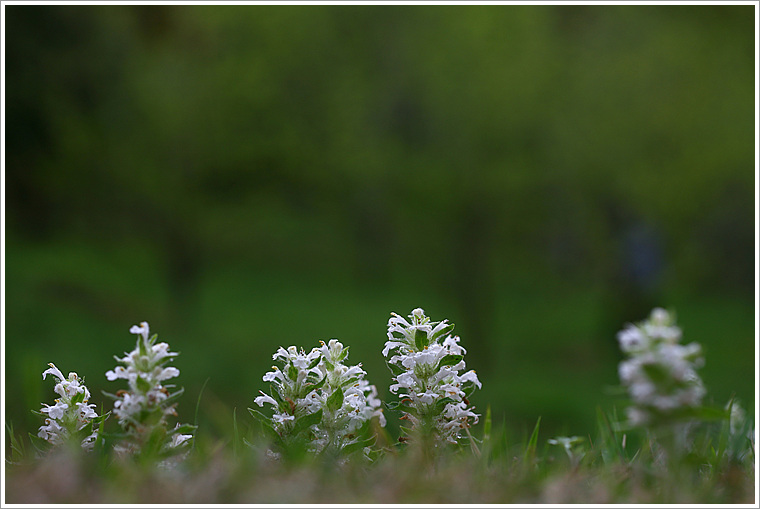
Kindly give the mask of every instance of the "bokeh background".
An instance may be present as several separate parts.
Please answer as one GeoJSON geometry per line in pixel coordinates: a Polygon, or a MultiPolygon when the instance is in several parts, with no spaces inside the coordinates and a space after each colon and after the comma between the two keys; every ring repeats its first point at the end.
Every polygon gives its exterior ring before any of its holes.
{"type": "Polygon", "coordinates": [[[242,426],[278,345],[317,346],[318,340],[341,339],[387,401],[390,374],[381,355],[389,313],[423,307],[432,318],[452,320],[484,387],[471,398],[480,413],[490,404],[495,420],[520,435],[542,417],[542,434],[594,434],[596,406],[606,411],[619,404],[616,331],[660,305],[676,310],[686,341],[701,342],[707,354],[702,374],[712,404],[723,405],[734,393],[753,411],[755,399],[754,6],[389,6],[28,6],[6,5],[5,302],[5,382],[7,419],[19,430],[34,431],[42,422],[29,411],[54,398],[52,382],[40,379],[48,361],[84,376],[96,403],[111,404],[100,393],[123,388],[103,376],[134,343],[129,327],[144,320],[181,355],[176,360],[186,392],[179,406],[180,420],[192,423],[200,390],[207,381],[199,407],[200,434],[223,437],[231,431],[233,408],[242,426]]]}

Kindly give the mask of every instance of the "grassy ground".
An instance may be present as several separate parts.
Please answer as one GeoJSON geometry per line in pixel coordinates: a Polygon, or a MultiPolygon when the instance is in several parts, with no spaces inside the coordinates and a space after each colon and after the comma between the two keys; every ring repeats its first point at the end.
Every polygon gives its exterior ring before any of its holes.
{"type": "Polygon", "coordinates": [[[659,446],[646,434],[634,431],[624,435],[600,410],[596,436],[581,437],[568,455],[561,445],[551,445],[541,433],[539,421],[530,436],[516,441],[504,430],[490,430],[487,422],[480,434],[455,449],[424,451],[412,444],[394,444],[390,434],[380,433],[375,448],[379,454],[373,462],[356,455],[336,461],[307,455],[290,460],[272,459],[263,438],[253,427],[244,432],[241,425],[227,440],[210,439],[199,432],[193,452],[183,461],[172,467],[159,467],[156,463],[119,460],[107,453],[87,455],[61,448],[40,459],[27,451],[11,451],[12,461],[6,464],[6,503],[197,503],[201,504],[268,503],[390,504],[395,503],[505,503],[509,504],[558,503],[701,503],[750,504],[756,502],[754,451],[746,442],[731,443],[726,422],[701,423],[692,434],[691,448],[669,460],[661,457],[659,446]],[[742,449],[749,453],[741,460],[737,451],[742,449]]]}

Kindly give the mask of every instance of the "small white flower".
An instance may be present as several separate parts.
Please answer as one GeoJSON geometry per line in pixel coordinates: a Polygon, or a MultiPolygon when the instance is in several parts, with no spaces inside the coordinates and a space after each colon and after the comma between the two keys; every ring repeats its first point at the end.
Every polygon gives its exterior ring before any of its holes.
{"type": "Polygon", "coordinates": [[[278,424],[282,424],[288,421],[292,421],[296,420],[294,415],[282,414],[275,413],[273,416],[273,420],[278,424]]]}
{"type": "Polygon", "coordinates": [[[264,393],[260,391],[262,395],[255,398],[254,402],[261,407],[263,407],[264,403],[266,403],[270,404],[274,407],[277,408],[278,406],[277,402],[270,396],[265,394],[264,393]]]}
{"type": "Polygon", "coordinates": [[[148,322],[143,321],[139,326],[135,325],[130,328],[130,333],[138,335],[141,335],[144,342],[148,342],[149,332],[149,326],[148,322]]]}
{"type": "Polygon", "coordinates": [[[65,378],[61,372],[53,363],[49,363],[50,368],[49,368],[42,373],[43,380],[45,380],[47,374],[51,374],[55,377],[60,381],[65,380],[65,378]]]}
{"type": "Polygon", "coordinates": [[[40,409],[42,413],[47,413],[51,419],[62,419],[68,406],[68,404],[58,401],[55,406],[50,406],[45,403],[45,408],[40,409]]]}

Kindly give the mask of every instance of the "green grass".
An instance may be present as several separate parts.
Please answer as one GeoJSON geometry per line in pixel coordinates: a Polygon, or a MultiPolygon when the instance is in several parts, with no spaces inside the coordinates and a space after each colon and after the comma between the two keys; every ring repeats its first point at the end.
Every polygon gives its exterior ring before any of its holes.
{"type": "Polygon", "coordinates": [[[581,438],[572,461],[560,446],[549,445],[537,419],[531,434],[516,439],[506,427],[492,422],[490,410],[458,448],[422,452],[413,444],[396,444],[390,434],[381,431],[376,445],[377,457],[372,463],[356,454],[343,461],[301,454],[288,461],[274,460],[267,454],[268,444],[257,423],[236,408],[229,412],[230,430],[226,437],[212,437],[199,428],[194,449],[185,461],[170,469],[113,457],[110,453],[87,454],[62,448],[39,459],[7,428],[13,446],[6,459],[6,503],[188,503],[211,504],[253,503],[376,503],[507,503],[522,504],[545,503],[754,503],[755,491],[754,452],[741,459],[732,453],[727,425],[718,421],[701,422],[695,430],[689,452],[669,461],[657,456],[657,445],[642,431],[623,431],[616,423],[615,414],[597,410],[597,433],[581,438]]]}

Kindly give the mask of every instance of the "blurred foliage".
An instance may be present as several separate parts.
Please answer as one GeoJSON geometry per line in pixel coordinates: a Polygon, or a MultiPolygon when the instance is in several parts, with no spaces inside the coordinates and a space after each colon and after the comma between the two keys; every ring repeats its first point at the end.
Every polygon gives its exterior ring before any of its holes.
{"type": "Polygon", "coordinates": [[[647,6],[176,6],[5,6],[6,126],[6,236],[5,369],[7,417],[23,430],[41,425],[30,412],[53,395],[40,376],[48,361],[86,377],[95,402],[102,389],[115,390],[103,375],[134,342],[128,327],[145,319],[175,351],[188,401],[180,402],[179,415],[191,416],[202,384],[210,379],[200,403],[200,428],[224,433],[232,412],[250,406],[278,345],[316,346],[319,339],[337,338],[351,347],[351,363],[362,363],[384,397],[391,378],[381,355],[389,313],[423,307],[433,319],[452,320],[484,387],[472,399],[482,412],[488,403],[507,425],[528,433],[538,415],[546,432],[583,435],[593,427],[596,406],[612,401],[605,388],[617,384],[617,331],[658,305],[676,309],[686,340],[703,344],[708,363],[701,373],[715,404],[723,405],[733,393],[751,403],[754,396],[754,15],[752,5],[647,6]]]}

